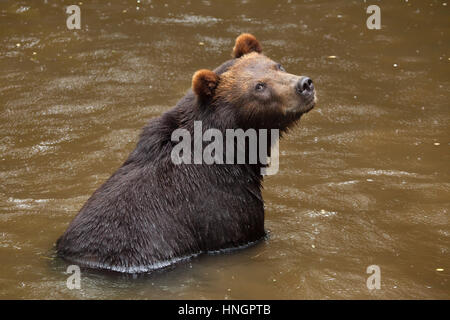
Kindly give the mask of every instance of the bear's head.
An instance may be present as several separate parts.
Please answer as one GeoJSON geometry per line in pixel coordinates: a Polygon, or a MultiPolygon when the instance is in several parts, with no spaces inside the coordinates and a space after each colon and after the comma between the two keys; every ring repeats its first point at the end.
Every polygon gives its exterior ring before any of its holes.
{"type": "Polygon", "coordinates": [[[234,114],[235,126],[245,129],[251,128],[258,129],[276,129],[285,130],[295,123],[305,113],[309,111],[314,107],[316,100],[315,90],[312,80],[305,76],[300,76],[288,73],[280,64],[263,55],[261,45],[253,35],[243,34],[237,38],[233,51],[233,59],[231,63],[227,63],[227,67],[219,72],[220,66],[216,71],[200,70],[195,73],[192,80],[192,87],[200,104],[205,108],[211,108],[219,113],[234,114]]]}

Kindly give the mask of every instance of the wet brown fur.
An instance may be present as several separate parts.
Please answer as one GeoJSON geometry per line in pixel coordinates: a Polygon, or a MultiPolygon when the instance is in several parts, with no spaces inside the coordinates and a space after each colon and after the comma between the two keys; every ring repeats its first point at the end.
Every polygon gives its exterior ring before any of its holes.
{"type": "MultiPolygon", "coordinates": [[[[221,75],[220,84],[216,90],[216,98],[218,99],[222,98],[231,103],[235,103],[241,99],[247,93],[254,82],[255,78],[253,74],[245,70],[248,68],[252,68],[251,64],[256,65],[257,63],[269,65],[274,62],[264,55],[255,52],[251,52],[240,58],[228,71],[221,75]]],[[[262,69],[260,73],[260,80],[270,81],[270,79],[264,74],[265,70],[262,69]]]]}

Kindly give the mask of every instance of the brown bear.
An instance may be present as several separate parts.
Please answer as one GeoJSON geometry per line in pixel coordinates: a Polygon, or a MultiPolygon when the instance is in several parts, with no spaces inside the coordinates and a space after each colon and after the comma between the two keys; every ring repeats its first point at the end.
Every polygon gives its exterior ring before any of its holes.
{"type": "Polygon", "coordinates": [[[281,133],[296,123],[302,115],[313,108],[316,100],[314,86],[310,78],[287,73],[282,66],[262,54],[261,45],[253,35],[243,34],[237,38],[233,51],[233,58],[212,71],[202,70],[195,72],[192,81],[192,89],[172,108],[157,118],[153,119],[144,127],[136,146],[122,166],[89,198],[56,244],[57,253],[60,257],[82,266],[132,273],[145,272],[164,267],[199,254],[246,246],[265,237],[263,200],[261,194],[262,176],[260,170],[264,163],[248,164],[215,163],[211,164],[175,164],[171,156],[175,143],[171,138],[174,131],[181,128],[193,134],[195,121],[202,121],[203,130],[214,128],[223,132],[229,129],[279,129],[281,133]]]}

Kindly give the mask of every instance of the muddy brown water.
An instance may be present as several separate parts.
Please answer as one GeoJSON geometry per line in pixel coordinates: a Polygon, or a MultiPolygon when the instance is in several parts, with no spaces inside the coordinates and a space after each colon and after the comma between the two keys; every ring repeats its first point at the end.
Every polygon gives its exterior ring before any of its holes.
{"type": "Polygon", "coordinates": [[[450,298],[450,232],[449,223],[450,181],[449,177],[450,15],[449,1],[375,1],[381,8],[382,30],[367,30],[365,9],[370,1],[262,1],[202,2],[142,1],[84,1],[81,5],[81,30],[68,30],[66,24],[65,1],[1,1],[0,11],[0,298],[166,299],[171,298],[231,299],[252,298],[295,299],[450,298]],[[268,239],[250,248],[228,254],[203,256],[161,272],[133,277],[82,270],[81,290],[66,288],[66,263],[54,257],[54,243],[92,192],[120,166],[134,146],[140,130],[150,118],[158,116],[176,103],[190,86],[192,73],[201,68],[214,68],[229,58],[235,37],[242,32],[252,32],[261,41],[265,53],[292,73],[310,76],[315,82],[320,102],[281,143],[280,172],[265,179],[264,190],[268,239]],[[366,267],[377,264],[381,271],[381,290],[368,290],[366,267]]]}

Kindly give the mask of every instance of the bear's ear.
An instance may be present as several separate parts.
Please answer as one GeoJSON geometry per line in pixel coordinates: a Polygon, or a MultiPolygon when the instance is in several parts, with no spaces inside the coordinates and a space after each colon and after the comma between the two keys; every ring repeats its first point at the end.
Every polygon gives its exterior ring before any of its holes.
{"type": "Polygon", "coordinates": [[[253,35],[248,33],[243,33],[245,34],[242,34],[236,38],[235,45],[233,49],[232,55],[234,58],[238,58],[242,56],[251,52],[255,52],[260,53],[263,51],[259,42],[253,35]]]}
{"type": "Polygon", "coordinates": [[[199,98],[203,100],[211,98],[214,96],[214,93],[219,81],[219,76],[214,72],[206,69],[202,69],[197,71],[193,76],[192,81],[192,89],[199,98]]]}

